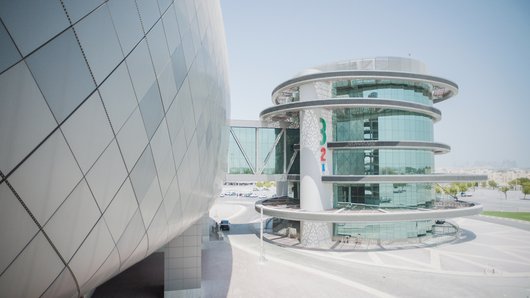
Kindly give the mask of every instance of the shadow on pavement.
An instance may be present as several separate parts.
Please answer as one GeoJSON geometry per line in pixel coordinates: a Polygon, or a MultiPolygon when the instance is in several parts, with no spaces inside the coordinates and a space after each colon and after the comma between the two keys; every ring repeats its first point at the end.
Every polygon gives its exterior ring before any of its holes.
{"type": "Polygon", "coordinates": [[[238,235],[255,234],[255,232],[252,227],[252,224],[245,223],[243,224],[231,224],[230,226],[230,230],[228,231],[224,231],[222,232],[226,235],[238,235]]]}
{"type": "Polygon", "coordinates": [[[473,232],[469,230],[465,229],[460,229],[460,233],[459,238],[450,243],[453,244],[458,244],[468,242],[473,240],[476,239],[476,234],[473,232]]]}

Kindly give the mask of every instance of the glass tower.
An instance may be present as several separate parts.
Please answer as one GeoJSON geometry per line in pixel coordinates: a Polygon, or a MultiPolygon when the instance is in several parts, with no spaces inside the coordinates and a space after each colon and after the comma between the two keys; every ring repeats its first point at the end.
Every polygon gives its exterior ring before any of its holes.
{"type": "Polygon", "coordinates": [[[356,236],[378,240],[389,240],[414,238],[431,233],[436,219],[480,212],[480,207],[472,205],[464,206],[454,214],[440,208],[436,201],[434,185],[440,182],[477,181],[487,177],[471,176],[439,175],[434,173],[434,155],[450,152],[450,146],[435,142],[433,136],[433,124],[441,118],[441,112],[432,105],[458,94],[458,87],[454,82],[427,74],[425,65],[417,60],[394,57],[373,58],[343,61],[311,68],[275,88],[272,94],[274,106],[261,112],[262,121],[299,128],[299,179],[290,179],[300,201],[300,215],[294,215],[287,210],[271,209],[269,214],[291,219],[299,218],[301,225],[301,242],[308,246],[318,246],[320,242],[340,236],[356,236]],[[423,209],[431,212],[429,216],[420,215],[423,209]]]}

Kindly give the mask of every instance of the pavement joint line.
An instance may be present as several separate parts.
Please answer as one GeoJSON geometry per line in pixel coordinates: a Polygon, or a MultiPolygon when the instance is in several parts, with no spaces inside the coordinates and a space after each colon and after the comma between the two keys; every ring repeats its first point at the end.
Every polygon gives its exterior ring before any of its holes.
{"type": "MultiPolygon", "coordinates": [[[[505,262],[520,264],[522,262],[520,262],[504,259],[495,258],[476,255],[474,254],[469,254],[458,252],[441,252],[441,254],[448,255],[453,255],[463,257],[471,257],[479,259],[483,259],[487,260],[505,262]]],[[[511,256],[519,258],[530,263],[530,260],[526,258],[519,256],[514,253],[508,253],[504,250],[503,250],[493,247],[490,246],[490,248],[494,249],[507,254],[510,254],[511,256]]]]}
{"type": "MultiPolygon", "coordinates": [[[[483,277],[485,275],[483,273],[471,272],[467,272],[447,270],[437,270],[421,268],[417,268],[411,267],[394,265],[386,264],[376,264],[376,263],[359,260],[354,260],[349,258],[341,257],[337,257],[333,255],[328,254],[326,258],[334,259],[343,262],[343,261],[371,266],[373,266],[401,270],[405,270],[431,273],[448,275],[463,276],[483,277]]],[[[512,273],[508,272],[502,276],[498,275],[495,277],[530,277],[530,272],[520,272],[512,273]]],[[[296,250],[288,248],[282,248],[284,249],[288,249],[291,251],[296,251],[297,253],[318,255],[323,252],[304,250],[296,250]]]]}
{"type": "MultiPolygon", "coordinates": [[[[517,258],[529,263],[530,265],[530,258],[527,258],[523,256],[521,256],[513,252],[512,252],[506,250],[512,248],[508,246],[501,247],[497,247],[485,244],[483,244],[475,243],[474,245],[490,248],[517,258]]],[[[487,258],[491,260],[495,260],[499,261],[516,263],[518,264],[521,262],[514,261],[495,258],[486,257],[475,255],[470,255],[476,258],[487,258]]],[[[461,255],[468,255],[470,254],[459,253],[455,252],[451,252],[451,253],[461,255]]],[[[525,250],[528,248],[524,248],[525,250]]]]}
{"type": "MultiPolygon", "coordinates": [[[[322,251],[302,250],[266,242],[264,242],[267,259],[276,258],[290,262],[283,257],[282,250],[309,257],[312,255],[316,258],[329,258],[344,263],[348,263],[399,270],[404,270],[418,272],[426,272],[436,274],[451,276],[461,276],[495,278],[526,278],[530,277],[530,271],[518,272],[511,270],[507,272],[503,270],[499,271],[497,267],[515,263],[519,264],[528,262],[519,262],[487,257],[486,255],[473,255],[451,250],[447,251],[441,251],[442,254],[434,255],[431,252],[431,263],[437,264],[440,268],[435,265],[432,266],[433,269],[417,266],[411,261],[409,268],[406,264],[402,265],[380,264],[376,264],[367,259],[352,259],[356,256],[367,256],[367,252],[327,251],[322,251]],[[448,270],[443,270],[440,260],[441,255],[456,259],[464,259],[470,257],[476,257],[486,261],[484,263],[480,262],[479,268],[475,267],[478,263],[472,264],[474,260],[466,260],[469,268],[467,272],[465,267],[455,269],[462,271],[448,270]],[[487,263],[504,262],[494,266],[487,263]],[[479,270],[483,267],[483,272],[479,270]]],[[[246,251],[254,255],[259,256],[259,238],[252,234],[236,235],[227,234],[225,240],[236,248],[246,247],[246,251]],[[229,238],[236,241],[231,242],[229,238]]],[[[468,223],[483,222],[501,226],[503,221],[508,222],[518,222],[526,225],[530,222],[513,219],[485,215],[479,215],[479,217],[471,218],[459,218],[455,220],[462,226],[468,223]],[[499,222],[491,222],[484,220],[487,218],[494,219],[499,222]],[[484,219],[480,221],[480,216],[484,219]]],[[[496,244],[492,248],[498,250],[509,249],[511,253],[516,254],[519,252],[526,253],[528,244],[520,239],[514,239],[500,232],[494,236],[506,239],[507,241],[501,239],[500,242],[504,242],[515,240],[520,244],[519,246],[496,244]]],[[[252,207],[254,203],[245,201],[246,202],[230,202],[229,205],[244,205],[248,208],[252,207]]],[[[438,249],[447,245],[439,245],[431,248],[428,247],[422,248],[434,251],[438,251],[438,249]]],[[[472,241],[468,244],[474,244],[486,247],[491,247],[483,243],[479,243],[472,241]]],[[[477,236],[487,234],[487,232],[478,231],[477,236]]],[[[254,223],[254,232],[259,231],[254,223]]],[[[509,224],[508,227],[516,229],[518,228],[509,224]]],[[[523,256],[519,256],[520,259],[528,259],[523,256]]],[[[259,224],[259,219],[252,221],[259,224]]],[[[389,251],[389,256],[393,253],[389,251]]],[[[299,265],[295,263],[289,265],[299,265]]],[[[381,252],[373,252],[377,254],[381,252]]]]}
{"type": "Polygon", "coordinates": [[[413,259],[398,255],[394,253],[384,252],[379,252],[379,254],[387,257],[396,259],[400,260],[414,264],[425,267],[430,268],[436,268],[427,263],[426,263],[419,261],[413,260],[413,259]]]}
{"type": "Polygon", "coordinates": [[[440,253],[436,250],[432,249],[426,249],[429,251],[430,257],[430,263],[432,267],[436,270],[442,270],[441,265],[440,253]]]}
{"type": "Polygon", "coordinates": [[[485,270],[492,270],[494,274],[504,276],[509,272],[497,269],[495,269],[493,265],[483,264],[473,261],[464,257],[459,256],[452,254],[447,254],[442,252],[441,255],[451,258],[459,260],[459,261],[468,263],[483,269],[487,272],[489,272],[485,270]]]}
{"type": "MultiPolygon", "coordinates": [[[[340,276],[318,270],[278,258],[269,254],[266,257],[267,261],[271,261],[296,268],[317,275],[333,280],[363,291],[375,296],[387,298],[388,297],[396,297],[387,293],[352,280],[349,280],[340,276]]],[[[232,246],[255,256],[259,256],[259,253],[256,251],[245,247],[239,244],[234,243],[229,241],[232,246]]]]}
{"type": "MultiPolygon", "coordinates": [[[[521,245],[526,245],[528,248],[528,242],[523,239],[520,239],[507,236],[504,234],[501,233],[495,236],[496,237],[506,239],[516,242],[521,243],[521,245]]],[[[518,229],[514,227],[513,227],[511,228],[518,229]]],[[[503,245],[498,245],[501,246],[503,245]]]]}
{"type": "Polygon", "coordinates": [[[368,255],[372,261],[376,264],[380,265],[384,265],[384,263],[379,257],[376,253],[372,252],[368,252],[368,255]]]}

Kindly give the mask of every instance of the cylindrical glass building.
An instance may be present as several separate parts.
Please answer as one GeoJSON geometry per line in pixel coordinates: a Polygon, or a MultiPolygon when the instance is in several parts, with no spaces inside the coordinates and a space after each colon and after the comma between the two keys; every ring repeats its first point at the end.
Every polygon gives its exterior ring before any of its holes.
{"type": "Polygon", "coordinates": [[[300,175],[298,179],[291,177],[290,194],[299,197],[300,209],[293,212],[291,208],[267,207],[265,212],[276,217],[300,221],[300,241],[307,246],[318,246],[322,243],[341,236],[358,237],[379,240],[392,240],[418,237],[431,233],[437,219],[480,213],[481,207],[471,204],[460,204],[452,209],[440,207],[436,201],[434,185],[440,182],[474,181],[487,179],[481,176],[462,176],[434,174],[434,155],[450,152],[450,146],[433,141],[433,124],[441,119],[441,112],[432,105],[458,94],[458,86],[454,82],[427,74],[424,63],[408,58],[380,57],[375,58],[343,61],[319,66],[305,71],[275,88],[272,95],[274,106],[261,112],[261,120],[300,128],[300,175]]]}

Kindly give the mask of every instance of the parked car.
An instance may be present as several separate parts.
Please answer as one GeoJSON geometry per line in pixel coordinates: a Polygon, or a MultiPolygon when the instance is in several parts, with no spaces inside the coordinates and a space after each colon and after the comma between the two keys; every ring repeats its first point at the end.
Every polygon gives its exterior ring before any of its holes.
{"type": "Polygon", "coordinates": [[[472,197],[472,194],[471,193],[461,192],[461,197],[472,197]]]}
{"type": "Polygon", "coordinates": [[[221,230],[225,230],[229,231],[230,229],[230,224],[228,220],[221,220],[219,224],[220,231],[221,230]]]}

